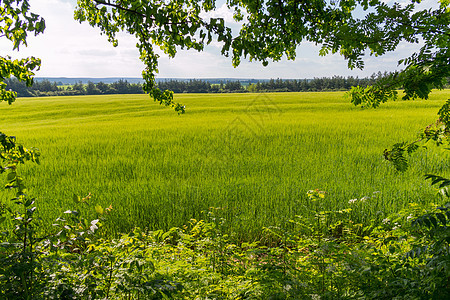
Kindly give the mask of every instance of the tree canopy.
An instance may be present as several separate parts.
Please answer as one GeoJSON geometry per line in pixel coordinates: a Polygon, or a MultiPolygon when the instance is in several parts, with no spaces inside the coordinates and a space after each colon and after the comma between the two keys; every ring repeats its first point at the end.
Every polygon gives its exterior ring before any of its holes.
{"type": "Polygon", "coordinates": [[[380,0],[334,0],[330,1],[276,0],[259,1],[249,0],[227,0],[227,5],[234,13],[234,19],[241,24],[240,32],[235,32],[225,23],[223,18],[207,18],[208,13],[215,10],[219,2],[214,0],[193,1],[189,0],[149,1],[139,0],[78,0],[75,18],[81,22],[85,21],[101,30],[113,44],[117,44],[116,34],[120,31],[125,31],[135,36],[145,68],[143,76],[147,83],[143,88],[162,103],[174,106],[177,111],[184,111],[183,107],[173,103],[173,94],[155,89],[154,75],[158,70],[158,56],[153,49],[156,45],[171,57],[175,56],[178,48],[202,51],[206,45],[215,40],[222,44],[221,54],[231,57],[234,66],[238,66],[243,58],[260,61],[266,66],[270,60],[279,61],[284,55],[288,59],[295,59],[298,45],[305,41],[313,42],[321,46],[320,54],[339,53],[348,61],[349,68],[364,68],[364,54],[379,56],[394,50],[401,42],[421,43],[421,50],[400,60],[403,70],[393,73],[390,77],[376,85],[364,88],[356,87],[351,91],[352,101],[355,105],[376,106],[383,102],[397,97],[396,89],[403,88],[405,92],[404,99],[427,98],[432,88],[442,88],[450,74],[450,55],[448,47],[450,43],[450,0],[440,0],[438,7],[421,10],[416,9],[421,0],[411,0],[405,6],[398,3],[390,5],[380,0]]]}
{"type": "MultiPolygon", "coordinates": [[[[450,43],[450,0],[440,0],[434,8],[418,10],[419,0],[411,0],[404,4],[394,3],[390,5],[381,0],[316,0],[312,1],[296,0],[227,0],[226,4],[234,13],[234,19],[241,27],[237,33],[221,18],[211,18],[207,15],[214,11],[221,2],[213,0],[177,0],[155,1],[133,0],[78,0],[75,19],[99,28],[113,45],[117,45],[117,33],[121,31],[127,32],[137,37],[137,47],[145,67],[142,73],[145,83],[143,87],[156,101],[172,107],[181,114],[185,107],[173,101],[173,92],[157,89],[155,81],[159,56],[154,50],[157,46],[172,58],[180,48],[201,51],[214,40],[221,43],[221,54],[231,57],[232,65],[238,66],[242,59],[261,61],[264,66],[271,61],[278,61],[285,57],[293,60],[297,55],[297,48],[302,42],[309,41],[321,46],[320,55],[339,52],[348,62],[349,68],[363,68],[365,54],[379,56],[396,49],[401,42],[420,43],[421,49],[409,57],[402,58],[398,63],[403,69],[372,86],[353,88],[350,94],[354,105],[376,107],[381,103],[397,97],[397,88],[404,88],[404,99],[427,98],[432,88],[442,88],[450,74],[450,55],[448,47],[450,43]]],[[[5,0],[0,7],[0,36],[5,37],[11,41],[15,50],[26,43],[27,33],[41,34],[45,28],[45,21],[39,16],[31,12],[28,0],[5,0]]],[[[8,57],[1,57],[0,91],[1,99],[11,103],[16,96],[13,92],[5,90],[3,79],[14,76],[31,86],[33,72],[39,68],[40,60],[33,57],[15,61],[8,57]]]]}

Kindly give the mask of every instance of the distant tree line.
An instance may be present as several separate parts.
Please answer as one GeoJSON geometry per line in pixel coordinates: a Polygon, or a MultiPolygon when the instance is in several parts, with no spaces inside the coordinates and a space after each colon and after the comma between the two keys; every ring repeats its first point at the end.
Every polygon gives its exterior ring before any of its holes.
{"type": "Polygon", "coordinates": [[[182,81],[176,80],[169,80],[163,81],[158,83],[158,87],[162,90],[171,90],[175,93],[226,93],[247,92],[247,91],[240,81],[229,81],[221,82],[217,84],[211,84],[210,82],[202,80],[191,79],[191,80],[182,81]]]}
{"type": "Polygon", "coordinates": [[[63,86],[59,85],[55,82],[50,82],[49,80],[35,81],[31,87],[27,87],[24,83],[14,78],[10,78],[5,81],[7,85],[7,89],[11,89],[17,93],[19,97],[50,96],[89,95],[114,94],[142,94],[143,92],[141,83],[130,83],[125,80],[121,80],[108,84],[102,82],[94,83],[90,81],[85,85],[81,82],[71,85],[63,86]]]}
{"type": "Polygon", "coordinates": [[[180,81],[176,80],[169,80],[157,83],[160,89],[166,89],[174,91],[176,93],[208,93],[253,92],[291,92],[314,91],[331,91],[348,90],[353,86],[359,85],[364,87],[371,84],[387,75],[387,73],[378,73],[366,78],[334,76],[330,78],[325,77],[321,78],[307,79],[297,79],[289,80],[277,79],[263,80],[243,86],[240,81],[228,81],[217,84],[211,84],[205,81],[199,80],[180,81]]]}
{"type": "MultiPolygon", "coordinates": [[[[369,77],[364,78],[335,76],[310,79],[273,79],[261,81],[244,86],[240,81],[228,81],[212,84],[207,81],[194,79],[188,80],[168,80],[159,82],[158,87],[162,90],[171,90],[177,93],[217,93],[272,92],[299,92],[322,91],[344,91],[358,85],[364,87],[373,84],[389,74],[380,72],[369,77]]],[[[120,80],[109,84],[101,82],[95,83],[89,81],[86,85],[81,82],[72,85],[62,86],[48,80],[35,81],[32,87],[27,87],[24,82],[19,81],[15,78],[6,79],[7,88],[17,92],[18,97],[48,96],[83,95],[122,94],[143,94],[142,85],[139,83],[130,83],[125,80],[120,80]]],[[[450,79],[449,77],[447,87],[450,87],[450,79]]]]}
{"type": "Polygon", "coordinates": [[[361,86],[365,87],[374,83],[385,75],[380,73],[381,74],[375,75],[375,74],[368,78],[360,78],[351,76],[346,78],[341,76],[334,76],[330,78],[326,77],[310,79],[303,79],[299,80],[295,79],[291,80],[272,79],[268,81],[249,85],[247,89],[252,92],[302,92],[325,91],[341,91],[348,90],[353,86],[361,86]]]}

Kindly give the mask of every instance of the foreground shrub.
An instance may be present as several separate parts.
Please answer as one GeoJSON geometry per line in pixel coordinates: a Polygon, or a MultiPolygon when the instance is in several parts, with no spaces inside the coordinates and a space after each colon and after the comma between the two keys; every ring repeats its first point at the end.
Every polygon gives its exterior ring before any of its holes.
{"type": "Polygon", "coordinates": [[[145,232],[139,228],[114,240],[96,238],[96,232],[101,223],[98,219],[88,223],[90,228],[83,227],[79,213],[67,212],[66,219],[59,219],[58,232],[48,237],[34,240],[33,244],[24,252],[23,243],[16,239],[13,244],[3,237],[1,248],[2,253],[0,283],[3,287],[0,298],[13,299],[267,299],[448,299],[449,262],[448,241],[448,207],[431,209],[417,217],[412,214],[424,209],[414,206],[385,220],[385,224],[375,225],[368,236],[354,234],[358,225],[354,224],[341,213],[336,212],[343,217],[337,222],[341,228],[337,236],[335,226],[318,225],[333,213],[319,212],[316,220],[301,222],[299,217],[283,227],[266,228],[265,234],[279,237],[277,245],[268,246],[257,243],[234,242],[221,232],[222,219],[213,217],[213,211],[209,212],[207,221],[192,220],[188,225],[166,231],[145,232]],[[303,235],[305,225],[312,226],[308,234],[303,235]]]}
{"type": "Polygon", "coordinates": [[[449,242],[450,205],[425,207],[415,204],[379,222],[374,221],[370,224],[357,224],[352,217],[352,209],[364,209],[364,202],[368,197],[349,200],[349,208],[338,211],[323,211],[326,192],[314,190],[308,192],[308,197],[316,211],[314,218],[295,217],[287,223],[263,229],[265,243],[239,241],[226,234],[226,220],[220,218],[220,209],[211,209],[202,220],[193,220],[185,226],[164,231],[147,232],[138,228],[113,240],[102,236],[101,229],[112,209],[92,204],[91,195],[74,198],[77,210],[68,210],[54,222],[52,232],[44,232],[41,220],[35,217],[37,207],[35,199],[29,197],[23,179],[18,172],[17,167],[26,161],[39,162],[39,152],[35,149],[27,149],[16,143],[14,138],[1,134],[0,140],[1,173],[6,173],[6,188],[15,192],[11,200],[0,203],[0,219],[2,226],[0,237],[0,299],[319,299],[449,299],[450,267],[449,242]],[[90,220],[83,217],[82,206],[96,210],[97,218],[90,220]]]}

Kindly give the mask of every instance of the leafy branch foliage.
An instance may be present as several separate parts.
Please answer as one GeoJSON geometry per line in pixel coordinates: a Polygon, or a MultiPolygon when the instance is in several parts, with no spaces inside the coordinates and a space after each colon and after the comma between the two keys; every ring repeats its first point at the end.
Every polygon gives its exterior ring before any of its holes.
{"type": "Polygon", "coordinates": [[[389,5],[380,0],[334,1],[271,1],[229,0],[226,5],[234,12],[234,19],[240,23],[240,32],[233,32],[222,18],[207,18],[208,13],[216,9],[216,0],[192,1],[188,0],[152,1],[79,0],[75,18],[81,22],[86,21],[92,26],[98,27],[115,46],[117,42],[116,35],[119,31],[126,31],[137,37],[141,59],[145,65],[143,76],[147,83],[143,88],[159,101],[179,108],[173,101],[172,94],[159,91],[155,87],[155,74],[158,70],[158,57],[152,45],[158,46],[171,57],[176,56],[177,48],[201,51],[215,39],[222,44],[221,53],[226,56],[232,56],[232,64],[237,67],[243,58],[260,61],[266,66],[269,60],[280,61],[284,55],[289,59],[295,59],[297,47],[305,40],[323,46],[319,54],[338,53],[348,60],[349,68],[364,68],[363,58],[367,51],[372,55],[379,56],[396,49],[400,42],[415,43],[422,41],[423,45],[417,53],[400,60],[399,64],[405,66],[404,70],[396,72],[384,81],[366,89],[354,88],[350,94],[353,104],[375,107],[389,99],[396,99],[396,89],[402,87],[405,91],[404,99],[427,98],[432,88],[442,88],[450,74],[450,67],[448,44],[450,44],[450,16],[449,1],[441,0],[439,7],[423,10],[417,10],[417,1],[413,0],[404,5],[396,3],[389,5]],[[354,13],[359,8],[366,13],[361,19],[355,17],[354,13]]]}
{"type": "MultiPolygon", "coordinates": [[[[0,3],[0,37],[5,37],[13,43],[13,49],[19,49],[20,45],[26,45],[26,39],[29,31],[37,35],[43,32],[45,28],[45,23],[44,19],[30,11],[30,6],[28,1],[16,0],[5,0],[0,3]]],[[[25,82],[27,86],[31,86],[33,82],[34,71],[38,70],[41,63],[39,59],[32,57],[19,60],[12,60],[10,56],[0,57],[0,102],[5,101],[11,104],[15,99],[17,95],[14,91],[6,90],[6,84],[4,80],[13,76],[21,81],[25,82]]]]}

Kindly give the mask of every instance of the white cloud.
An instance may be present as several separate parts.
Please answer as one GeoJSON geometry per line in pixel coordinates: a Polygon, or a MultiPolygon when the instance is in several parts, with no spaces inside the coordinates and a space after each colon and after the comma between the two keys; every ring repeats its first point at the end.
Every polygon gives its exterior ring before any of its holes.
{"type": "Polygon", "coordinates": [[[135,47],[136,42],[133,38],[125,34],[119,34],[120,41],[119,47],[115,48],[108,42],[106,36],[101,36],[99,30],[91,27],[86,23],[79,24],[73,17],[76,1],[46,0],[30,0],[32,11],[42,16],[46,21],[46,28],[45,33],[36,37],[32,36],[28,37],[28,48],[20,48],[20,53],[11,51],[11,44],[4,40],[0,41],[0,48],[2,52],[17,58],[29,56],[34,56],[42,59],[42,67],[36,76],[95,77],[107,77],[111,76],[136,77],[140,76],[142,65],[138,58],[138,53],[135,47]]]}
{"type": "MultiPolygon", "coordinates": [[[[433,8],[438,8],[439,6],[438,0],[423,0],[419,3],[416,3],[416,11],[419,10],[421,10],[433,8]]],[[[382,2],[388,5],[391,5],[395,3],[399,3],[402,7],[404,7],[412,2],[411,0],[383,0],[382,2]]]]}
{"type": "Polygon", "coordinates": [[[212,11],[205,13],[201,13],[201,17],[208,20],[210,18],[223,18],[225,22],[230,23],[236,23],[233,18],[233,10],[230,10],[227,6],[225,2],[221,6],[212,11]]]}

